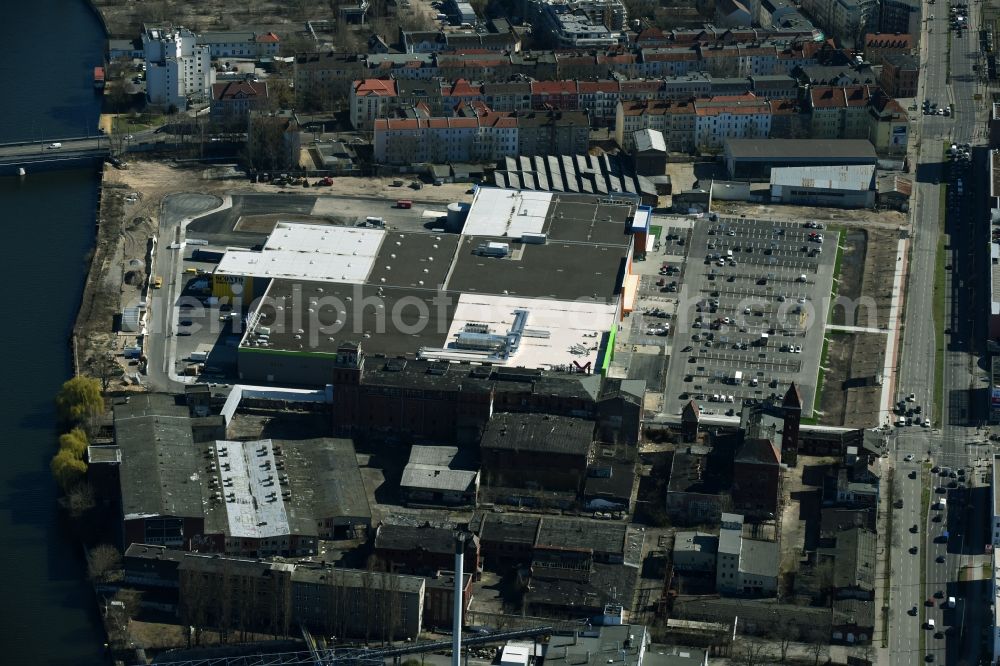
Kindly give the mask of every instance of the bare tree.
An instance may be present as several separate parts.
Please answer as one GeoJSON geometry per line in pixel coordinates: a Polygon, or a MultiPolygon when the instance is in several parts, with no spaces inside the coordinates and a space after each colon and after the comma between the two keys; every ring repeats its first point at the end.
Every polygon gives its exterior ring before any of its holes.
{"type": "Polygon", "coordinates": [[[140,607],[143,594],[141,591],[129,588],[120,588],[115,595],[113,601],[120,602],[125,617],[129,620],[134,619],[138,614],[140,607]]]}
{"type": "Polygon", "coordinates": [[[67,510],[71,518],[75,520],[80,518],[85,514],[96,506],[95,494],[93,488],[89,483],[81,482],[72,486],[60,500],[62,504],[67,510]]]}
{"type": "Polygon", "coordinates": [[[732,662],[741,666],[762,666],[771,660],[771,653],[766,643],[744,639],[734,646],[732,658],[732,662]]]}
{"type": "Polygon", "coordinates": [[[800,633],[796,625],[789,623],[780,623],[770,632],[774,642],[778,649],[779,657],[781,663],[786,663],[790,647],[793,642],[799,639],[800,633]]]}
{"type": "Polygon", "coordinates": [[[829,657],[829,636],[821,629],[818,628],[809,633],[808,640],[808,652],[814,656],[814,666],[818,666],[821,658],[825,656],[829,657]]]}
{"type": "Polygon", "coordinates": [[[90,550],[88,557],[88,574],[91,580],[95,582],[106,582],[109,578],[111,573],[120,569],[122,561],[120,552],[113,546],[109,544],[101,544],[90,550]]]}

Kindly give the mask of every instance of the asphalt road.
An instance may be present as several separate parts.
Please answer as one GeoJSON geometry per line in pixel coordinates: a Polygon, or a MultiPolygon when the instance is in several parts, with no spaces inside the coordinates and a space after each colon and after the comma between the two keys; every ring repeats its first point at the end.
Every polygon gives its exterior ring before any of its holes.
{"type": "Polygon", "coordinates": [[[8,145],[0,146],[0,160],[10,160],[20,158],[35,158],[42,156],[54,158],[69,153],[77,154],[83,152],[108,150],[108,138],[103,136],[94,136],[96,137],[71,140],[61,140],[61,148],[55,149],[49,148],[50,142],[8,145]]]}
{"type": "Polygon", "coordinates": [[[161,208],[157,233],[157,246],[154,258],[154,274],[163,278],[163,284],[160,289],[151,291],[146,355],[149,360],[147,368],[147,381],[151,388],[158,390],[183,391],[183,385],[172,379],[170,374],[176,355],[176,336],[180,311],[177,302],[183,288],[183,248],[171,249],[170,245],[179,241],[182,236],[181,224],[186,218],[203,213],[218,206],[221,202],[216,197],[199,194],[174,194],[165,198],[161,208]]]}
{"type": "MultiPolygon", "coordinates": [[[[927,100],[953,104],[953,117],[921,116],[912,221],[913,229],[903,341],[897,377],[897,400],[912,393],[939,427],[931,431],[906,429],[895,436],[897,459],[908,453],[946,466],[971,468],[986,453],[982,433],[976,427],[985,419],[986,395],[981,359],[986,357],[982,328],[989,292],[976,286],[988,278],[989,259],[981,255],[988,222],[984,208],[984,155],[977,153],[973,168],[963,175],[964,196],[957,196],[953,172],[941,157],[946,142],[983,144],[981,128],[987,104],[974,97],[985,92],[977,82],[977,3],[969,14],[970,27],[961,38],[953,35],[948,58],[948,5],[924,5],[924,17],[936,16],[926,22],[921,53],[921,90],[917,103],[927,100]],[[933,321],[933,303],[939,229],[940,183],[947,183],[954,194],[948,197],[946,261],[956,268],[946,275],[945,321],[933,321]],[[935,328],[952,329],[945,339],[942,405],[933,405],[936,356],[935,328]]],[[[918,593],[906,571],[909,546],[893,549],[892,564],[890,648],[892,664],[915,664],[914,649],[919,649],[919,631],[924,631],[925,651],[936,663],[976,664],[982,652],[980,613],[964,613],[964,608],[984,608],[983,585],[958,582],[960,566],[974,570],[983,556],[984,494],[947,489],[948,509],[931,511],[916,524],[925,525],[920,546],[925,563],[924,591],[934,602],[918,598],[919,612],[916,618],[905,615],[918,593]],[[957,612],[941,608],[949,595],[958,597],[957,612]],[[935,632],[924,628],[928,619],[935,620],[935,632]],[[943,531],[950,532],[948,543],[940,542],[943,531]],[[937,631],[948,632],[947,639],[934,637],[937,631]]],[[[904,508],[898,521],[894,512],[894,525],[912,522],[912,512],[904,508]]],[[[897,480],[913,483],[899,469],[897,480]]],[[[940,485],[941,477],[933,477],[932,492],[940,485]]]]}
{"type": "Polygon", "coordinates": [[[923,548],[923,534],[921,512],[921,487],[919,462],[903,462],[901,453],[894,482],[893,500],[903,499],[903,507],[893,511],[892,553],[889,571],[893,601],[889,617],[891,627],[889,647],[895,663],[915,664],[920,660],[919,645],[919,608],[922,602],[920,580],[920,554],[923,548]],[[917,547],[917,554],[909,552],[912,547],[917,547]],[[911,528],[918,525],[918,530],[915,534],[911,528]],[[916,479],[909,478],[910,473],[916,474],[916,479]],[[917,615],[911,614],[916,607],[917,615]]]}

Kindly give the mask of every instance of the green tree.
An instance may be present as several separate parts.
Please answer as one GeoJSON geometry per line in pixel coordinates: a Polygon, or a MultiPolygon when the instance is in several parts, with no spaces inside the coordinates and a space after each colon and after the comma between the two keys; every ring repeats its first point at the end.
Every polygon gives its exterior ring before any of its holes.
{"type": "Polygon", "coordinates": [[[80,428],[74,428],[69,432],[59,436],[59,443],[60,451],[67,450],[73,453],[74,457],[81,460],[83,459],[89,445],[89,440],[85,431],[80,428]]]}
{"type": "Polygon", "coordinates": [[[71,424],[80,424],[101,414],[104,409],[104,402],[101,392],[100,380],[83,376],[77,376],[65,382],[56,398],[56,403],[59,416],[64,422],[71,424]]]}
{"type": "Polygon", "coordinates": [[[53,476],[64,492],[70,490],[83,479],[87,469],[86,463],[74,456],[73,452],[67,449],[61,449],[53,458],[50,465],[53,476]]]}

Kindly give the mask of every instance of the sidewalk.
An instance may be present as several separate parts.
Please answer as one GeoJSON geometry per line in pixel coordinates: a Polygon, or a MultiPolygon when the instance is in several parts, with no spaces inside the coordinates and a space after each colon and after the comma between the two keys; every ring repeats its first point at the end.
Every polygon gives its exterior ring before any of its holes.
{"type": "MultiPolygon", "coordinates": [[[[880,493],[876,520],[877,550],[875,577],[876,584],[874,603],[876,618],[872,641],[872,645],[876,648],[876,662],[878,666],[890,666],[889,639],[889,630],[888,623],[882,611],[883,607],[888,606],[890,601],[885,596],[884,580],[887,575],[887,561],[889,553],[887,546],[891,543],[892,535],[887,532],[888,525],[889,493],[880,493]]],[[[882,478],[886,478],[891,471],[891,457],[878,459],[879,466],[882,478]]]]}

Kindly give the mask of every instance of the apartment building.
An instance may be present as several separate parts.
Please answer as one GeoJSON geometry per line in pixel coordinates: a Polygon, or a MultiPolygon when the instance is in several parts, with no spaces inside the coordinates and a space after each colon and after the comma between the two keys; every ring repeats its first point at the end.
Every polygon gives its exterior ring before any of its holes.
{"type": "Polygon", "coordinates": [[[269,99],[268,87],[266,82],[249,81],[233,81],[212,84],[212,99],[210,109],[211,117],[215,120],[232,120],[245,121],[251,111],[265,108],[269,99]]]}
{"type": "Polygon", "coordinates": [[[865,35],[864,44],[864,56],[868,62],[875,64],[881,63],[884,56],[896,54],[908,54],[913,53],[916,46],[916,41],[913,35],[908,33],[870,33],[865,35]]]}
{"type": "Polygon", "coordinates": [[[456,118],[451,117],[378,119],[374,121],[374,158],[377,163],[388,165],[408,165],[421,163],[474,162],[496,161],[504,156],[518,153],[519,139],[518,120],[507,113],[489,112],[479,116],[456,118]]]}
{"type": "Polygon", "coordinates": [[[887,94],[896,98],[916,98],[919,73],[919,58],[915,55],[898,53],[884,56],[882,70],[880,74],[880,84],[887,94]]]}
{"type": "Polygon", "coordinates": [[[818,139],[868,139],[869,127],[869,118],[868,107],[872,94],[877,88],[867,85],[838,87],[832,86],[815,86],[809,91],[808,108],[811,115],[811,137],[818,139]]]}
{"type": "Polygon", "coordinates": [[[879,23],[879,0],[803,0],[801,7],[821,27],[831,36],[836,38],[849,47],[862,44],[863,36],[869,32],[874,32],[879,23]]]}
{"type": "Polygon", "coordinates": [[[212,58],[226,58],[231,57],[256,58],[279,55],[280,39],[274,32],[259,33],[250,31],[235,31],[233,32],[207,32],[197,35],[197,43],[201,46],[208,46],[212,58]]]}
{"type": "Polygon", "coordinates": [[[771,104],[767,101],[749,93],[744,95],[734,96],[719,96],[706,100],[695,100],[695,141],[699,150],[706,151],[721,150],[728,138],[765,138],[769,136],[771,127],[771,104]]]}
{"type": "Polygon", "coordinates": [[[567,155],[586,154],[589,148],[590,120],[586,111],[528,111],[515,114],[518,136],[517,151],[522,156],[546,155],[567,155]]]}
{"type": "Polygon", "coordinates": [[[358,130],[370,130],[375,119],[385,117],[390,107],[396,103],[398,98],[396,82],[390,79],[367,79],[353,82],[349,98],[349,116],[352,127],[358,130]]]}
{"type": "Polygon", "coordinates": [[[922,17],[922,5],[920,0],[880,0],[880,6],[879,29],[884,33],[896,33],[913,35],[915,43],[920,40],[922,17]]]}
{"type": "Polygon", "coordinates": [[[189,101],[206,101],[210,99],[214,71],[211,65],[210,47],[206,45],[198,45],[196,34],[184,28],[143,26],[142,40],[146,70],[147,100],[150,104],[169,108],[186,109],[189,101]]]}
{"type": "Polygon", "coordinates": [[[633,135],[636,131],[648,129],[658,131],[663,134],[668,150],[674,152],[692,152],[695,147],[694,141],[696,122],[696,109],[691,101],[677,102],[654,102],[642,101],[628,103],[620,102],[616,109],[615,134],[617,143],[629,152],[634,149],[633,135]]]}

